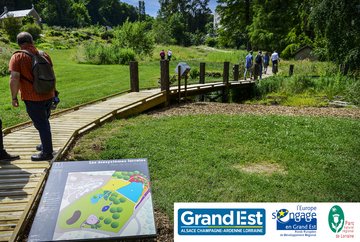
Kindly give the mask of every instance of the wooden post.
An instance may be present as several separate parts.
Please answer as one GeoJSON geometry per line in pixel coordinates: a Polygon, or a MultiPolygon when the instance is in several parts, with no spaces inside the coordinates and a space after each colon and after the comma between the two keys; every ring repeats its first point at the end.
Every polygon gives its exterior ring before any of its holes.
{"type": "Polygon", "coordinates": [[[294,66],[292,63],[289,68],[289,76],[292,76],[294,71],[294,66]]]}
{"type": "MultiPolygon", "coordinates": [[[[200,75],[199,84],[205,84],[205,63],[200,63],[200,75]]],[[[201,102],[205,101],[205,95],[203,94],[201,95],[200,96],[200,101],[203,101],[201,102]]]]}
{"type": "Polygon", "coordinates": [[[178,101],[179,105],[181,101],[181,67],[182,66],[178,65],[178,101]]]}
{"type": "Polygon", "coordinates": [[[205,63],[200,63],[200,78],[199,83],[201,84],[205,84],[205,63]]]}
{"type": "Polygon", "coordinates": [[[230,63],[228,62],[224,62],[223,77],[224,88],[223,89],[223,94],[222,101],[224,102],[228,102],[229,86],[229,67],[230,63]]]}
{"type": "Polygon", "coordinates": [[[169,82],[170,84],[169,75],[169,61],[167,60],[162,60],[160,61],[161,73],[161,78],[160,76],[161,84],[161,91],[165,91],[165,96],[166,100],[165,102],[165,106],[167,106],[169,105],[170,91],[170,87],[169,82]]]}
{"type": "Polygon", "coordinates": [[[233,71],[234,81],[239,81],[239,66],[240,65],[236,64],[235,63],[233,71]]]}
{"type": "Polygon", "coordinates": [[[139,92],[139,83],[138,66],[138,62],[136,61],[131,61],[129,66],[130,68],[130,84],[131,88],[130,88],[132,92],[139,92]]]}

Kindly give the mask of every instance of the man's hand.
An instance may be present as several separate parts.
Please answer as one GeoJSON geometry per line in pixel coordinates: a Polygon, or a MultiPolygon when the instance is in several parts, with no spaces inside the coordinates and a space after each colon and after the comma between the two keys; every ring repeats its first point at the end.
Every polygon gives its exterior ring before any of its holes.
{"type": "Polygon", "coordinates": [[[12,102],[12,106],[15,107],[19,107],[18,99],[13,99],[12,102]]]}

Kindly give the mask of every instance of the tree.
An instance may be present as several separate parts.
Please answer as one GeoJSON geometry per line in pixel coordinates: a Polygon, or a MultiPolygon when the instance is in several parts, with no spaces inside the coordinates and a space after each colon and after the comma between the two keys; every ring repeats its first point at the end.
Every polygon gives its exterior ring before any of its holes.
{"type": "Polygon", "coordinates": [[[206,34],[206,27],[207,23],[211,21],[210,9],[208,7],[209,0],[160,0],[160,8],[158,18],[165,22],[169,22],[171,30],[171,37],[176,40],[177,44],[187,45],[194,44],[191,39],[199,39],[206,34]]]}
{"type": "Polygon", "coordinates": [[[346,64],[345,72],[348,70],[359,70],[360,62],[360,3],[356,0],[350,0],[346,1],[340,0],[320,0],[318,4],[313,9],[311,16],[311,22],[315,28],[317,36],[317,44],[323,47],[326,52],[325,54],[328,60],[332,60],[339,64],[346,64]]]}
{"type": "Polygon", "coordinates": [[[145,20],[145,2],[142,0],[140,0],[139,3],[139,8],[138,17],[139,21],[141,21],[145,20]]]}
{"type": "Polygon", "coordinates": [[[216,11],[220,15],[221,19],[220,23],[220,27],[218,31],[220,45],[227,47],[233,47],[240,48],[241,45],[247,46],[249,50],[251,47],[249,40],[247,28],[250,24],[252,20],[252,15],[251,0],[218,0],[219,5],[217,6],[216,11]]]}
{"type": "Polygon", "coordinates": [[[9,37],[9,40],[13,42],[15,42],[16,41],[17,35],[20,31],[22,25],[20,20],[16,18],[12,17],[8,17],[8,18],[2,20],[2,21],[5,31],[9,37]]]}
{"type": "MultiPolygon", "coordinates": [[[[114,31],[114,35],[115,39],[113,43],[121,48],[129,48],[135,51],[135,53],[145,55],[151,55],[154,48],[154,41],[153,37],[150,32],[151,31],[146,31],[147,26],[145,22],[137,22],[133,23],[126,21],[121,27],[117,27],[114,31]]],[[[124,177],[127,181],[130,177],[124,177]]]]}

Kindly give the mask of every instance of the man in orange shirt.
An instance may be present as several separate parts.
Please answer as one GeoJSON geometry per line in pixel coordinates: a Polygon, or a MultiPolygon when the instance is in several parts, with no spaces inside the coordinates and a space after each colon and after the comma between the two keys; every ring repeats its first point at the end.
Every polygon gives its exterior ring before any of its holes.
{"type": "MultiPolygon", "coordinates": [[[[12,98],[12,104],[15,108],[19,106],[17,95],[20,89],[21,97],[25,104],[27,112],[39,134],[41,142],[42,143],[35,148],[41,152],[38,154],[31,155],[31,161],[38,161],[51,160],[53,157],[53,150],[51,130],[49,119],[51,111],[52,102],[55,94],[55,90],[50,91],[49,93],[41,94],[36,93],[33,86],[32,61],[31,57],[25,53],[21,52],[17,52],[12,57],[9,63],[10,77],[10,87],[12,98]]],[[[32,35],[26,32],[20,32],[17,37],[17,42],[21,49],[32,53],[33,54],[39,54],[38,50],[34,47],[32,35]]],[[[50,57],[44,53],[44,57],[51,63],[50,57]]]]}

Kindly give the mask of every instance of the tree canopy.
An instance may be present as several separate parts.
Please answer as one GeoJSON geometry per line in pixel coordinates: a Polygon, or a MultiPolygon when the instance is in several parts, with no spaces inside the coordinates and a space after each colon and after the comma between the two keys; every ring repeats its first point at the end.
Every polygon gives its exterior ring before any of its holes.
{"type": "Polygon", "coordinates": [[[95,24],[114,26],[123,24],[127,19],[132,22],[138,20],[138,11],[134,6],[115,0],[59,0],[55,1],[51,0],[14,0],[0,0],[0,6],[2,9],[5,5],[9,11],[27,9],[31,8],[33,2],[37,11],[38,11],[44,22],[51,26],[76,27],[82,27],[95,24]]]}
{"type": "Polygon", "coordinates": [[[309,45],[315,48],[315,52],[321,59],[334,61],[340,64],[346,64],[348,69],[356,69],[360,64],[360,4],[359,0],[349,0],[345,1],[341,0],[218,0],[218,4],[217,10],[221,18],[219,33],[219,41],[221,45],[231,47],[268,50],[278,50],[284,56],[290,57],[294,51],[303,46],[309,45]]]}

